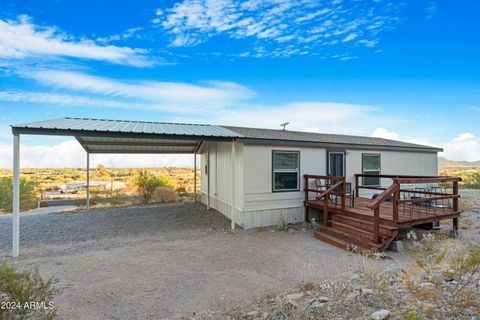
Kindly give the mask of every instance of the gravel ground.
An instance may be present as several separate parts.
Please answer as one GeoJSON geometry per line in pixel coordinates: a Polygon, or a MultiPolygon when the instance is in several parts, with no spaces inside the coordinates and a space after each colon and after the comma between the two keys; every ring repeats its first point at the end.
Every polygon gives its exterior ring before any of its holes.
{"type": "MultiPolygon", "coordinates": [[[[308,281],[326,276],[339,276],[355,271],[364,261],[358,256],[321,242],[313,238],[311,232],[303,229],[288,232],[271,229],[230,232],[229,220],[214,210],[207,211],[203,205],[168,205],[111,209],[98,209],[86,212],[56,214],[26,215],[21,217],[21,256],[16,259],[10,259],[11,217],[0,217],[0,259],[14,264],[21,270],[37,264],[42,275],[55,277],[64,291],[55,301],[61,319],[177,319],[190,316],[201,310],[217,310],[252,303],[265,293],[287,289],[302,281],[308,281]]],[[[391,259],[373,261],[381,268],[406,263],[405,255],[389,253],[391,259]]]]}

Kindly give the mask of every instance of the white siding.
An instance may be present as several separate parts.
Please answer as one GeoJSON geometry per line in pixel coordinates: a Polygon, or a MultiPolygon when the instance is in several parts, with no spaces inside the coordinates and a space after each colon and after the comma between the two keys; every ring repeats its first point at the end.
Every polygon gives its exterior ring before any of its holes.
{"type": "MultiPolygon", "coordinates": [[[[230,218],[232,176],[231,142],[208,142],[201,151],[201,184],[202,202],[206,203],[207,183],[208,178],[205,172],[205,167],[207,164],[207,151],[209,144],[210,156],[210,168],[208,171],[210,175],[210,203],[211,207],[221,212],[225,215],[230,218]]],[[[243,144],[235,143],[235,150],[236,157],[235,162],[235,174],[234,178],[235,186],[235,206],[237,211],[242,211],[243,207],[243,198],[244,194],[243,179],[243,144]]]]}
{"type": "Polygon", "coordinates": [[[245,194],[243,211],[245,227],[265,226],[278,224],[283,220],[290,222],[296,222],[303,221],[304,217],[304,210],[303,206],[304,194],[303,190],[304,186],[303,179],[303,174],[325,174],[326,164],[326,154],[325,149],[318,148],[314,148],[253,145],[244,145],[244,166],[245,170],[244,174],[245,194]],[[273,150],[287,150],[300,152],[300,190],[292,192],[272,192],[272,154],[273,150]]]}
{"type": "MultiPolygon", "coordinates": [[[[347,150],[346,161],[346,180],[353,183],[355,182],[354,175],[358,173],[362,173],[362,153],[372,153],[381,155],[381,174],[392,175],[411,175],[432,176],[436,176],[438,171],[437,164],[437,153],[415,152],[391,151],[365,150],[347,150]]],[[[382,187],[388,187],[391,183],[391,179],[381,179],[381,183],[382,187]]],[[[374,191],[364,191],[359,193],[363,196],[367,196],[373,193],[379,193],[374,191]]]]}

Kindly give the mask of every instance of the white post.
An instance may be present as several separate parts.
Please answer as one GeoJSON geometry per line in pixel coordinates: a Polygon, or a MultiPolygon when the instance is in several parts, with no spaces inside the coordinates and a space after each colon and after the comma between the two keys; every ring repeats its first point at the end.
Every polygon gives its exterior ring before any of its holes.
{"type": "Polygon", "coordinates": [[[235,143],[236,142],[232,141],[231,150],[231,200],[231,229],[235,231],[236,219],[235,198],[235,147],[235,143]]]}
{"type": "Polygon", "coordinates": [[[197,202],[197,167],[197,156],[196,151],[195,149],[194,156],[194,169],[193,167],[194,173],[194,188],[193,192],[194,196],[194,204],[198,203],[197,202]]]}
{"type": "Polygon", "coordinates": [[[210,144],[208,141],[207,146],[207,198],[206,200],[207,210],[210,209],[210,144]]]}
{"type": "Polygon", "coordinates": [[[86,209],[89,210],[90,208],[90,154],[91,153],[87,152],[87,168],[86,187],[86,209]]]}
{"type": "Polygon", "coordinates": [[[19,257],[19,232],[20,234],[19,226],[20,196],[19,180],[20,174],[20,134],[14,134],[13,137],[13,202],[12,207],[13,211],[12,220],[13,218],[12,229],[12,257],[19,257]]]}

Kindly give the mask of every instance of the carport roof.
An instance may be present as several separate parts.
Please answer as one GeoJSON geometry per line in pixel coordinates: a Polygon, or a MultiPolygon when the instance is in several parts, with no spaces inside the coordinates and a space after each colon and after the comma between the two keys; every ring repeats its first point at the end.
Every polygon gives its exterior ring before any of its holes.
{"type": "Polygon", "coordinates": [[[74,136],[87,152],[94,153],[193,153],[203,140],[227,141],[237,138],[241,138],[244,136],[221,126],[214,125],[135,121],[77,118],[63,118],[16,125],[12,125],[12,132],[19,134],[57,135],[74,136]]]}

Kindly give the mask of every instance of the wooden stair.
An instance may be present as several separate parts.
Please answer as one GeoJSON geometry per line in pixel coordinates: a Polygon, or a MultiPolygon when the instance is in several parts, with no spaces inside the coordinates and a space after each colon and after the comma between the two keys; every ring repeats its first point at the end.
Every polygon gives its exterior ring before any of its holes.
{"type": "Polygon", "coordinates": [[[398,236],[398,227],[385,223],[380,223],[379,234],[380,232],[380,243],[373,243],[373,222],[368,216],[356,215],[351,215],[348,213],[337,213],[332,215],[327,226],[320,226],[320,229],[314,233],[315,238],[341,248],[363,254],[370,255],[376,252],[381,252],[387,249],[392,241],[398,236]]]}

